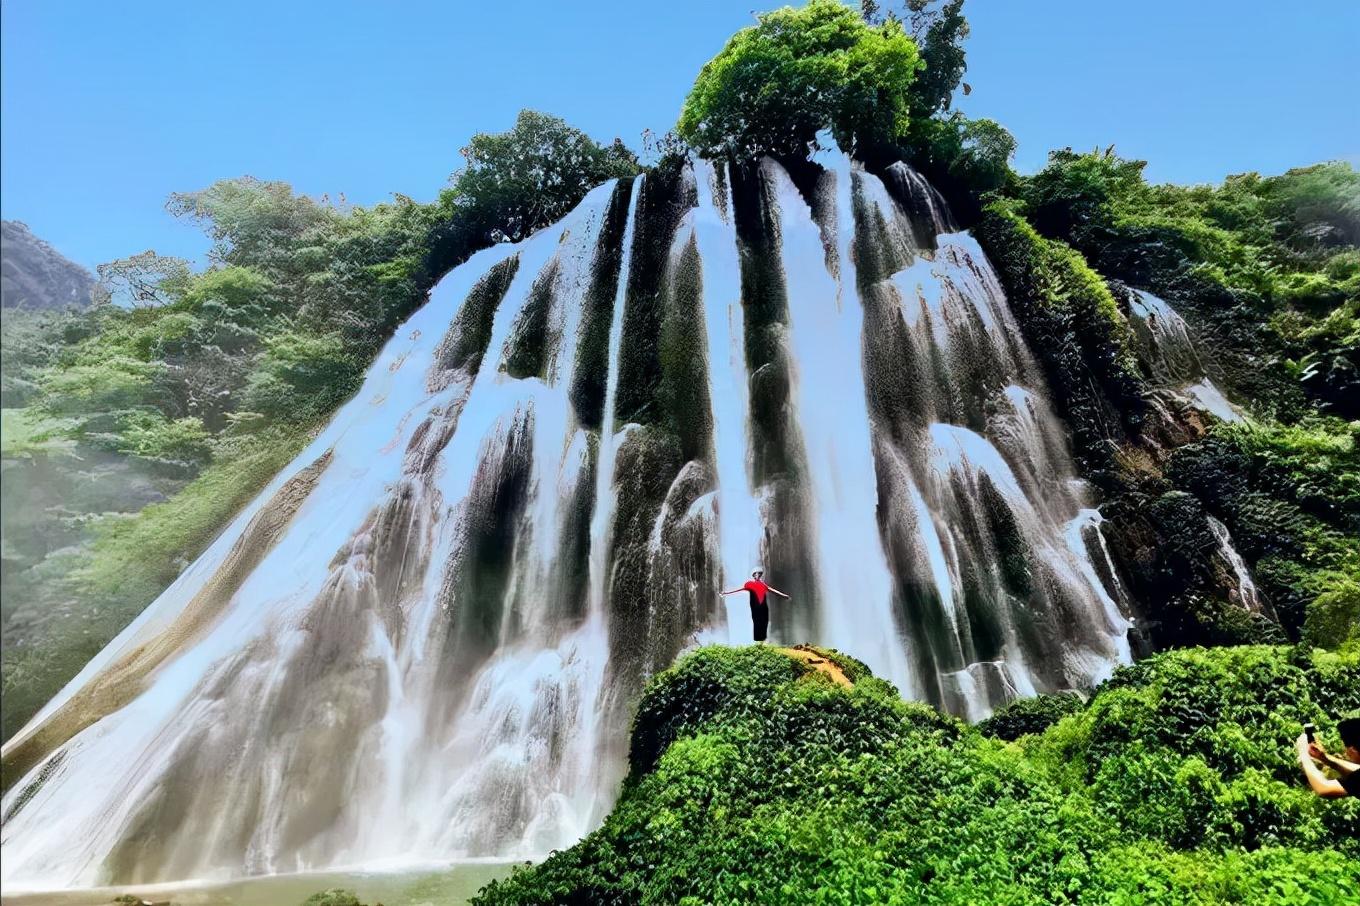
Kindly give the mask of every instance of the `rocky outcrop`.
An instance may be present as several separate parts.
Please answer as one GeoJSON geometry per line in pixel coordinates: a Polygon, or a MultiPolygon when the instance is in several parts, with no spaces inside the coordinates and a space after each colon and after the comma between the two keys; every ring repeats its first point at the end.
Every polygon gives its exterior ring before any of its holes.
{"type": "Polygon", "coordinates": [[[26,224],[18,221],[0,221],[0,302],[5,308],[56,309],[87,306],[96,281],[88,271],[63,256],[49,244],[33,234],[26,224]]]}

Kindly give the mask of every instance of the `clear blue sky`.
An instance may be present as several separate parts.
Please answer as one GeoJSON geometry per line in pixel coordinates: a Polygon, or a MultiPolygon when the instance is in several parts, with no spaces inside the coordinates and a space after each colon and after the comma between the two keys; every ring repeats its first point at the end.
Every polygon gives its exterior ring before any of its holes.
{"type": "MultiPolygon", "coordinates": [[[[244,0],[232,3],[5,0],[2,9],[2,216],[25,221],[66,255],[88,266],[146,248],[196,258],[207,245],[200,233],[163,212],[166,195],[242,174],[289,181],[301,191],[371,204],[397,192],[432,199],[459,161],[457,151],[473,132],[506,129],[522,106],[554,112],[603,140],[619,135],[636,148],[642,128],[667,129],[699,67],[768,0],[592,0],[527,3],[244,0]]],[[[1252,0],[967,0],[970,97],[960,100],[967,114],[997,118],[1020,140],[1017,166],[1028,173],[1042,164],[1048,148],[1115,145],[1123,154],[1147,159],[1153,179],[1196,183],[1251,169],[1272,173],[1323,159],[1360,159],[1360,4],[1353,0],[1302,0],[1293,4],[1252,0]]]]}

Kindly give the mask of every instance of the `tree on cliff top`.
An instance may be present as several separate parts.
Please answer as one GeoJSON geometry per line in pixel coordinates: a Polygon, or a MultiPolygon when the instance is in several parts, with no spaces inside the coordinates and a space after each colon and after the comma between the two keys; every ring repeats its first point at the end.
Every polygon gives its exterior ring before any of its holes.
{"type": "Polygon", "coordinates": [[[452,184],[439,199],[471,229],[485,233],[485,242],[517,241],[568,213],[590,189],[609,179],[635,175],[641,170],[636,155],[618,139],[608,146],[601,145],[560,118],[528,109],[520,111],[513,128],[503,133],[477,133],[461,152],[467,164],[452,176],[452,184]]]}
{"type": "Polygon", "coordinates": [[[802,9],[785,8],[760,16],[759,25],[738,32],[715,58],[705,65],[685,102],[677,130],[700,154],[747,158],[763,153],[802,153],[816,140],[817,133],[829,129],[842,149],[854,153],[904,137],[909,120],[910,92],[920,61],[916,46],[896,19],[872,26],[836,0],[812,0],[802,9]]]}
{"type": "MultiPolygon", "coordinates": [[[[861,14],[868,23],[876,25],[893,18],[903,19],[920,52],[923,65],[911,88],[909,99],[910,115],[918,121],[951,108],[953,92],[959,85],[966,68],[966,57],[962,42],[969,36],[969,25],[962,12],[964,0],[903,0],[901,5],[905,18],[875,0],[861,0],[861,14]]],[[[968,93],[970,89],[966,84],[963,92],[968,93]]]]}

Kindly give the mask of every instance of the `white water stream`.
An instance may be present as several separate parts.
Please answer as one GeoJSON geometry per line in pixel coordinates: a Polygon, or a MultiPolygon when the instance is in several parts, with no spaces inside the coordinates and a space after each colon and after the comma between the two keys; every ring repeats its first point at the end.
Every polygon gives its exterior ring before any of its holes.
{"type": "Polygon", "coordinates": [[[1133,289],[1130,299],[1130,311],[1143,347],[1143,358],[1148,363],[1154,379],[1197,408],[1227,422],[1243,421],[1244,416],[1241,410],[1230,401],[1207,374],[1194,337],[1187,323],[1165,300],[1144,290],[1133,289]]]}

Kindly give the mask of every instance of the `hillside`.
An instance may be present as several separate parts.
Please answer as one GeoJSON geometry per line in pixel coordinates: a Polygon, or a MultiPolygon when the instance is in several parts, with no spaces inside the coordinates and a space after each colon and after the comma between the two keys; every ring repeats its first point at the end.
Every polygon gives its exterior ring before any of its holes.
{"type": "Polygon", "coordinates": [[[710,647],[692,653],[650,683],[633,726],[629,772],[619,802],[603,826],[581,843],[484,890],[474,904],[565,904],[823,903],[827,904],[1344,903],[1360,888],[1360,800],[1321,800],[1299,785],[1292,743],[1303,721],[1315,721],[1330,743],[1333,716],[1360,705],[1360,658],[1265,647],[1168,652],[1121,670],[1084,704],[1054,701],[1046,717],[1028,719],[1021,737],[1006,712],[974,728],[923,705],[908,703],[854,659],[831,653],[855,684],[848,689],[778,650],[710,647]]]}
{"type": "Polygon", "coordinates": [[[65,258],[48,243],[35,236],[25,223],[15,221],[0,221],[0,305],[6,308],[59,309],[88,306],[95,283],[93,276],[85,269],[65,258]]]}

